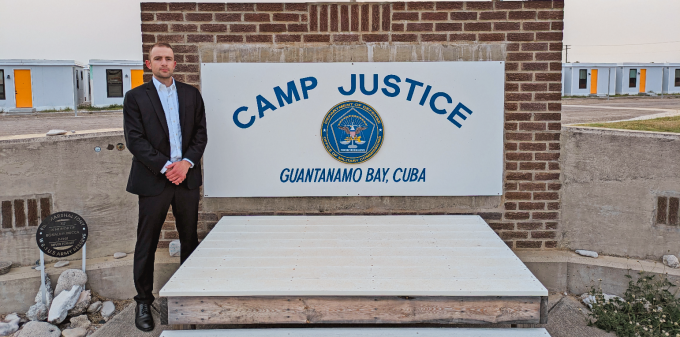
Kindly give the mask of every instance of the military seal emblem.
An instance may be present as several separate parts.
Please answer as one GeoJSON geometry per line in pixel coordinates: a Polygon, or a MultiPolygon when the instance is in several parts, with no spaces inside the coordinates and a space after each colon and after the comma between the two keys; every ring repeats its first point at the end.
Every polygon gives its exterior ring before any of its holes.
{"type": "Polygon", "coordinates": [[[367,104],[359,101],[344,101],[333,106],[324,117],[321,128],[321,135],[323,146],[332,157],[341,162],[348,164],[357,164],[365,162],[374,156],[380,150],[384,137],[384,126],[381,118],[377,111],[367,104]]]}

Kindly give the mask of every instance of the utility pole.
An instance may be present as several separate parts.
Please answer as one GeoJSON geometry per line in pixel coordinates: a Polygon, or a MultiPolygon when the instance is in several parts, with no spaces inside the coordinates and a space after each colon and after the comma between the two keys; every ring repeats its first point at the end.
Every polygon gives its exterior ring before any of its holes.
{"type": "Polygon", "coordinates": [[[565,45],[564,47],[566,54],[565,59],[565,63],[568,63],[568,50],[570,49],[570,45],[565,45]]]}

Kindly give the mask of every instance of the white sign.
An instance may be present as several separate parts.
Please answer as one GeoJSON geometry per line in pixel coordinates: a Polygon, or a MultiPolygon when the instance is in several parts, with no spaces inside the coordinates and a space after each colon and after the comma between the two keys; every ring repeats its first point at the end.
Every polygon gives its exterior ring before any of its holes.
{"type": "Polygon", "coordinates": [[[205,102],[209,141],[204,155],[205,197],[355,196],[457,196],[498,195],[502,194],[504,101],[504,62],[484,62],[336,63],[204,63],[201,68],[202,94],[205,102]]]}

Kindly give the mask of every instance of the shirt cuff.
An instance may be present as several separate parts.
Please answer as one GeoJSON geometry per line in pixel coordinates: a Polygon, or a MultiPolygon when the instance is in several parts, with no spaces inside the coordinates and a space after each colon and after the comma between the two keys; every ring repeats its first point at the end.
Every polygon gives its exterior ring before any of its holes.
{"type": "Polygon", "coordinates": [[[193,168],[194,167],[194,163],[190,160],[186,158],[184,158],[182,159],[190,163],[191,164],[190,168],[193,168]]]}
{"type": "Polygon", "coordinates": [[[171,164],[172,163],[171,161],[167,161],[166,163],[160,172],[162,174],[164,174],[167,170],[167,166],[171,164]]]}

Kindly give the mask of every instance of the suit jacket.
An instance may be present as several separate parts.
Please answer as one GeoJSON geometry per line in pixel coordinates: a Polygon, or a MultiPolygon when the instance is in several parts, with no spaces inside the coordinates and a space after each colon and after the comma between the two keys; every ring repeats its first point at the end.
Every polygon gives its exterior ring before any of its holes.
{"type": "MultiPolygon", "coordinates": [[[[124,99],[124,132],[128,150],[134,155],[126,191],[142,196],[154,196],[160,194],[164,189],[167,179],[165,175],[160,172],[170,157],[170,144],[168,127],[164,111],[156,88],[152,80],[127,92],[124,99]]],[[[182,157],[191,160],[195,165],[187,171],[186,184],[189,189],[195,189],[202,185],[201,161],[207,142],[207,135],[204,103],[200,92],[194,87],[175,80],[178,99],[180,125],[182,136],[182,157]]]]}

